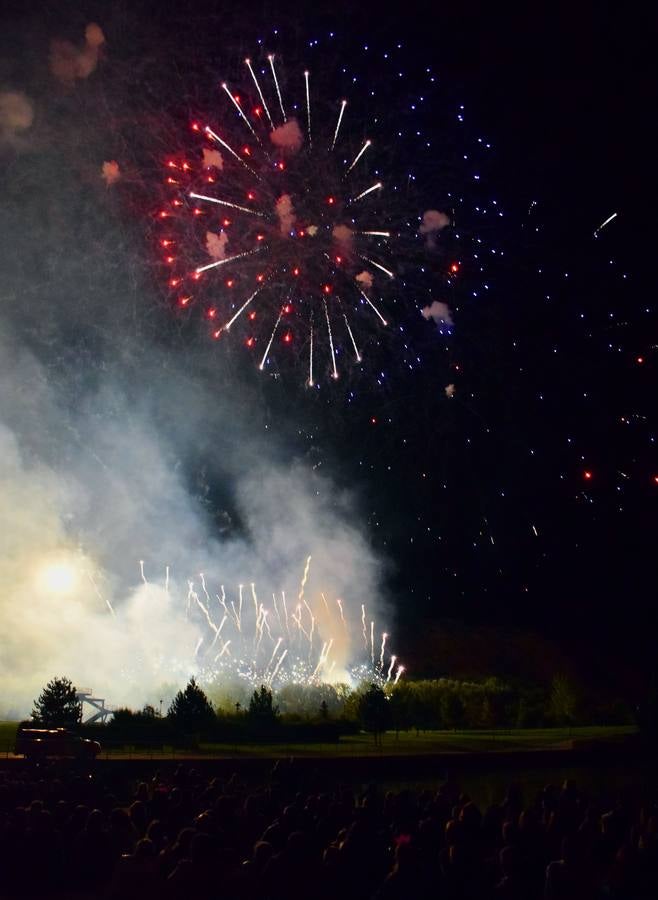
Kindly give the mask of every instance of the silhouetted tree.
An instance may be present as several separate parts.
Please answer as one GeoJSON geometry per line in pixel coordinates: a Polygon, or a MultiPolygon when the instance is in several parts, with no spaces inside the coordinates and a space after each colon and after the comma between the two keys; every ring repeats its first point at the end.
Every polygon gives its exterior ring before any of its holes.
{"type": "Polygon", "coordinates": [[[248,716],[252,721],[262,724],[273,723],[276,719],[279,713],[279,707],[274,705],[272,691],[268,689],[265,685],[261,685],[260,689],[254,691],[249,703],[248,716]]]}
{"type": "Polygon", "coordinates": [[[177,693],[168,710],[168,717],[174,726],[180,731],[187,733],[196,733],[201,732],[213,724],[215,719],[215,714],[213,708],[204,692],[196,683],[195,679],[191,678],[184,690],[177,693]]]}
{"type": "Polygon", "coordinates": [[[381,740],[381,734],[387,729],[390,719],[389,701],[381,687],[373,683],[359,698],[358,709],[359,720],[362,727],[373,734],[376,744],[381,740]]]}
{"type": "Polygon", "coordinates": [[[55,727],[70,726],[79,722],[81,717],[81,704],[76,693],[76,689],[70,680],[65,677],[54,677],[45,687],[34,704],[32,715],[34,722],[47,727],[55,727]]]}

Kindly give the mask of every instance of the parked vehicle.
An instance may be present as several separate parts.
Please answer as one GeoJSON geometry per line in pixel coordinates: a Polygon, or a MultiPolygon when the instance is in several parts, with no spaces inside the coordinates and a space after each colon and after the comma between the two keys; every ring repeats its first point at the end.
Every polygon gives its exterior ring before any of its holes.
{"type": "Polygon", "coordinates": [[[70,758],[82,760],[94,760],[101,750],[101,745],[96,741],[80,737],[65,728],[50,729],[25,727],[20,726],[17,732],[14,753],[31,759],[53,758],[70,758]]]}

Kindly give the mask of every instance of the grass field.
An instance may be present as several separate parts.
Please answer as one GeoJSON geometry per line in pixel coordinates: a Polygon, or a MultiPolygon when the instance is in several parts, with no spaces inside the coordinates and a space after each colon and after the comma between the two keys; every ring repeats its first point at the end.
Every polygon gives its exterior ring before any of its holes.
{"type": "MultiPolygon", "coordinates": [[[[418,735],[414,732],[402,732],[397,738],[394,732],[385,733],[381,746],[375,746],[372,736],[364,734],[345,736],[336,744],[281,744],[271,743],[249,744],[202,744],[193,755],[227,757],[285,757],[289,756],[322,757],[402,756],[425,755],[452,752],[470,752],[545,749],[568,747],[571,740],[604,741],[616,741],[636,731],[633,726],[593,726],[589,727],[541,729],[521,729],[479,732],[470,731],[458,732],[436,731],[422,732],[418,735]]],[[[141,750],[135,747],[112,748],[104,746],[102,756],[121,757],[140,755],[159,757],[172,757],[173,749],[167,746],[161,751],[141,750]]],[[[13,751],[17,722],[0,722],[0,756],[13,751]]],[[[176,751],[176,756],[192,755],[176,751]]]]}

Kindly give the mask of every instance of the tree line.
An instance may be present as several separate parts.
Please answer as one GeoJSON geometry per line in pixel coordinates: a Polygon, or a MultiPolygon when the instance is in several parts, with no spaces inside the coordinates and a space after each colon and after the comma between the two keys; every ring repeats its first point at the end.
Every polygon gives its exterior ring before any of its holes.
{"type": "MultiPolygon", "coordinates": [[[[344,684],[286,685],[274,694],[265,684],[256,689],[239,686],[230,691],[212,685],[205,692],[193,678],[175,696],[164,715],[148,704],[142,710],[117,709],[106,725],[92,727],[108,741],[176,742],[187,735],[191,740],[230,741],[269,739],[305,742],[338,740],[341,734],[354,733],[361,729],[374,733],[437,730],[503,729],[598,724],[631,724],[634,720],[633,711],[621,703],[589,704],[576,684],[565,675],[556,674],[547,689],[534,685],[511,686],[495,678],[474,682],[446,678],[402,681],[396,685],[363,684],[354,689],[344,684]]],[[[49,727],[77,725],[81,719],[81,707],[70,679],[57,677],[48,683],[35,703],[31,722],[49,727]]]]}

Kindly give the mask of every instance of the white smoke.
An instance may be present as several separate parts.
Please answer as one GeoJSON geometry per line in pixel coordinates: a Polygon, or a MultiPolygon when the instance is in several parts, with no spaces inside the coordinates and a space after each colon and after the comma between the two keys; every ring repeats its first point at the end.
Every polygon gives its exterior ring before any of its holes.
{"type": "Polygon", "coordinates": [[[433,301],[431,305],[425,307],[420,311],[422,316],[427,320],[432,319],[438,325],[446,325],[451,326],[454,324],[451,311],[449,307],[446,303],[439,301],[433,301]]]}
{"type": "Polygon", "coordinates": [[[275,146],[285,152],[293,154],[299,151],[303,144],[303,135],[298,122],[294,119],[290,119],[285,124],[278,127],[270,132],[270,139],[275,146]]]}

